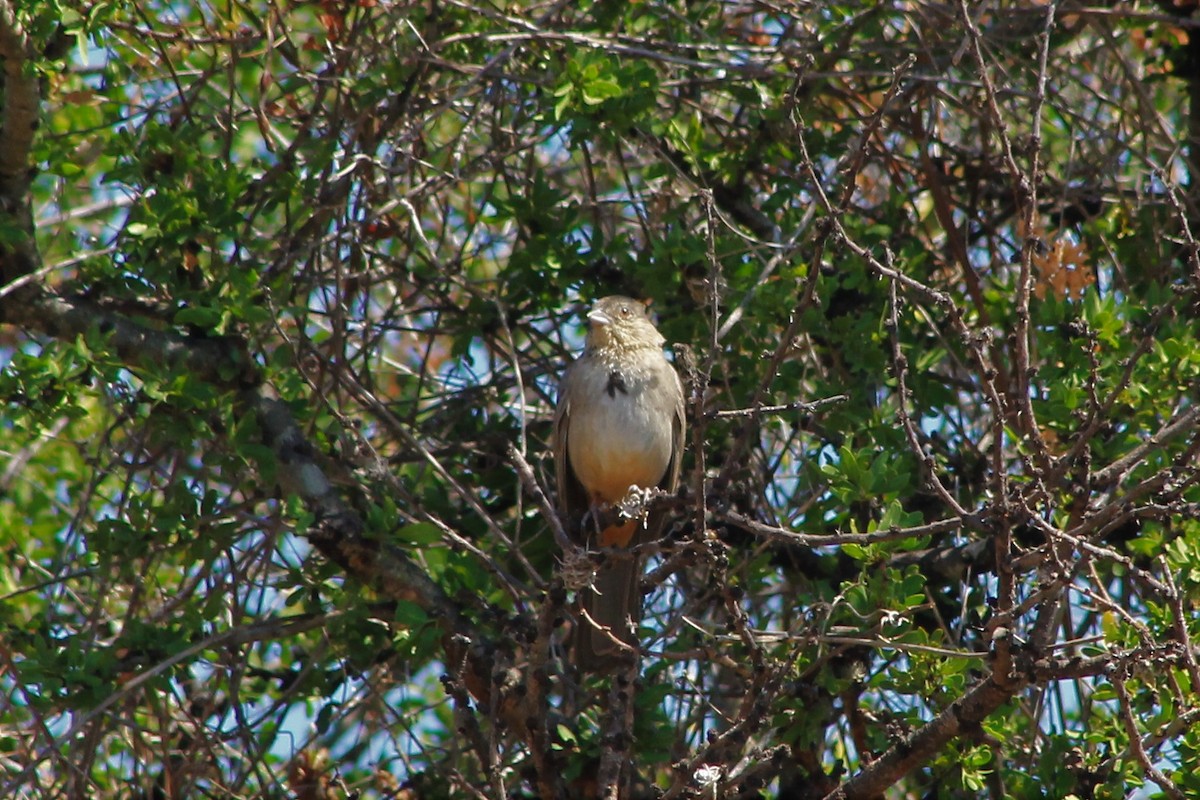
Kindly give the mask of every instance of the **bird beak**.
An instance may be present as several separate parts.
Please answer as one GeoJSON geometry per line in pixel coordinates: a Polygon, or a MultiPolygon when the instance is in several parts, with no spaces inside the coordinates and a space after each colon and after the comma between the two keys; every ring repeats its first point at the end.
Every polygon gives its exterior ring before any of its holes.
{"type": "Polygon", "coordinates": [[[594,326],[605,326],[612,323],[612,318],[601,311],[593,309],[588,313],[587,318],[590,324],[594,326]]]}

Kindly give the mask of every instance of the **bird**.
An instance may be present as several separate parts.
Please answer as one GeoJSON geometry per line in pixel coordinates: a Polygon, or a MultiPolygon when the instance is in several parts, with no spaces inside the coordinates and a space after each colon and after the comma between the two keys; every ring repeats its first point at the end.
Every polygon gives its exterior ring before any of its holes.
{"type": "MultiPolygon", "coordinates": [[[[599,531],[599,511],[624,499],[634,487],[675,492],[679,482],[686,425],[683,387],[679,375],[662,351],[666,340],[650,320],[645,303],[623,296],[608,296],[596,301],[587,315],[588,329],[582,354],[565,370],[560,381],[554,423],[554,448],[559,510],[573,534],[574,542],[586,548],[630,548],[658,534],[662,519],[630,519],[611,524],[599,531]]],[[[575,660],[583,671],[596,671],[618,662],[622,648],[613,637],[631,648],[637,648],[636,626],[641,617],[641,559],[610,557],[598,566],[591,584],[580,591],[581,618],[575,629],[575,660]]]]}

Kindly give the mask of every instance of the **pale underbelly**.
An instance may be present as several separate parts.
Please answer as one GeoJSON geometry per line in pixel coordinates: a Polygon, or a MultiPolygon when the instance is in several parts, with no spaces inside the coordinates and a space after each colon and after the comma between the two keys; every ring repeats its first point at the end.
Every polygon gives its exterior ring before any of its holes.
{"type": "Polygon", "coordinates": [[[623,396],[619,396],[613,400],[599,403],[571,421],[568,442],[569,458],[576,476],[592,498],[613,503],[625,497],[632,486],[647,488],[657,486],[667,470],[673,445],[670,421],[623,396]]]}

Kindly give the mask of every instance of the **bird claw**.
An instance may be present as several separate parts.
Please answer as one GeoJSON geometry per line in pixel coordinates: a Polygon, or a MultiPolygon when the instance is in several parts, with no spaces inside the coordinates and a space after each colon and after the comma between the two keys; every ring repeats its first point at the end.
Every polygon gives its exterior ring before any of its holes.
{"type": "Polygon", "coordinates": [[[649,512],[649,504],[656,498],[667,493],[656,487],[643,488],[635,485],[630,488],[625,497],[616,504],[616,508],[622,517],[629,519],[638,519],[644,521],[649,512]]]}

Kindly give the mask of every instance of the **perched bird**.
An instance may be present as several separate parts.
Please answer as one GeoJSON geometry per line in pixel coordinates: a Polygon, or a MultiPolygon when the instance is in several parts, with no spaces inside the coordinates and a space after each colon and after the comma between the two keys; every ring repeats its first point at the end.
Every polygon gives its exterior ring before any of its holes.
{"type": "MultiPolygon", "coordinates": [[[[555,459],[559,506],[578,541],[583,547],[628,548],[656,535],[660,521],[629,520],[598,530],[596,511],[625,499],[632,487],[653,488],[674,492],[678,485],[684,440],[685,419],[683,387],[676,371],[662,353],[665,340],[651,322],[644,304],[623,296],[609,296],[598,301],[587,315],[589,326],[583,353],[565,372],[560,382],[555,420],[555,459]],[[580,519],[591,509],[593,517],[581,526],[580,519]]],[[[598,567],[592,586],[582,590],[581,606],[603,630],[580,619],[575,644],[577,663],[585,670],[601,668],[612,662],[621,650],[612,637],[636,648],[636,626],[641,616],[640,559],[611,557],[598,567]]]]}

